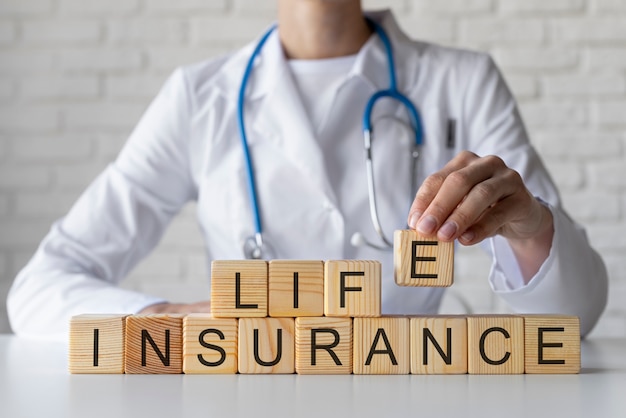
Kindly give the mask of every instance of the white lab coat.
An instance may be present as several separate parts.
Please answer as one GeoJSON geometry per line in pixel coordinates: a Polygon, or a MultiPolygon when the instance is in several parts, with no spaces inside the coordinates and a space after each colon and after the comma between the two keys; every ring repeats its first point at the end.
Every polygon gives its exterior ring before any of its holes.
{"type": "MultiPolygon", "coordinates": [[[[17,277],[7,300],[12,329],[19,334],[65,336],[70,316],[83,313],[135,312],[162,299],[115,287],[136,264],[154,248],[172,219],[187,201],[197,200],[197,217],[206,242],[207,259],[243,259],[242,242],[254,232],[244,162],[236,121],[238,86],[255,41],[234,54],[175,71],[142,118],[118,158],[88,188],[66,217],[56,222],[30,262],[17,277]]],[[[288,70],[276,31],[270,37],[254,67],[245,104],[247,129],[257,185],[265,240],[274,248],[270,258],[320,259],[379,259],[383,266],[383,313],[436,313],[442,296],[442,289],[397,287],[392,278],[392,253],[351,246],[350,237],[360,231],[372,242],[379,242],[370,220],[361,127],[364,104],[374,91],[388,87],[388,70],[383,45],[374,35],[358,55],[351,75],[336,93],[328,120],[317,136],[308,119],[288,70]]],[[[465,148],[480,155],[497,154],[522,175],[531,191],[550,205],[555,221],[554,241],[549,258],[528,285],[524,285],[515,259],[504,238],[492,238],[485,247],[494,255],[489,280],[493,289],[517,311],[579,315],[584,334],[594,325],[605,305],[607,289],[606,270],[599,256],[589,247],[584,232],[561,211],[556,189],[528,140],[514,100],[489,56],[412,41],[402,34],[389,12],[371,15],[385,27],[394,47],[399,87],[419,108],[425,132],[418,173],[418,183],[465,148]],[[447,147],[448,119],[456,120],[455,144],[447,147]]],[[[381,218],[388,234],[405,227],[409,205],[412,200],[409,148],[412,138],[405,109],[396,102],[385,99],[374,107],[374,162],[381,218]]]]}

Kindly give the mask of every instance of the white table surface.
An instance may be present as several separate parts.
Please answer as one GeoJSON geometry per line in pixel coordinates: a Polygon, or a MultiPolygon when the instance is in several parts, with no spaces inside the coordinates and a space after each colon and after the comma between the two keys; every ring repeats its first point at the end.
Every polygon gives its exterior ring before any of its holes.
{"type": "Polygon", "coordinates": [[[150,417],[273,417],[394,417],[403,416],[426,417],[473,417],[488,418],[545,417],[626,418],[626,339],[611,339],[584,341],[582,345],[582,371],[580,375],[440,376],[351,376],[246,375],[70,375],[67,371],[67,344],[34,341],[0,334],[0,418],[69,417],[97,418],[150,417]]]}

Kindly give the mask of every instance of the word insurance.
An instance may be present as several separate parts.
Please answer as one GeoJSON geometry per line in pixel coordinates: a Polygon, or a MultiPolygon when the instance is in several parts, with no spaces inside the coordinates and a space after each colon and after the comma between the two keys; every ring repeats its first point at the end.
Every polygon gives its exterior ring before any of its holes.
{"type": "MultiPolygon", "coordinates": [[[[381,263],[369,260],[271,260],[216,260],[211,264],[211,313],[182,315],[79,315],[70,320],[70,373],[204,373],[390,374],[465,374],[578,373],[580,369],[580,326],[578,317],[557,315],[401,316],[381,316],[381,263]]],[[[396,231],[394,238],[394,275],[396,284],[403,286],[451,286],[453,279],[453,245],[419,236],[415,231],[396,231]]]]}
{"type": "Polygon", "coordinates": [[[579,321],[577,317],[548,315],[505,316],[501,315],[473,316],[385,316],[373,318],[355,317],[241,318],[216,318],[209,314],[169,315],[161,314],[141,316],[107,315],[79,315],[71,319],[69,367],[71,373],[185,374],[214,374],[218,373],[269,374],[463,374],[579,373],[580,368],[580,344],[579,321]]]}

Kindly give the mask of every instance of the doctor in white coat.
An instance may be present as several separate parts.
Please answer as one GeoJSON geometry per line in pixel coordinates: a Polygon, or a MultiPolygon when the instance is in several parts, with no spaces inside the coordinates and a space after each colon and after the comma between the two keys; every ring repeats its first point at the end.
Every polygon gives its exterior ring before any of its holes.
{"type": "MultiPolygon", "coordinates": [[[[402,33],[389,12],[369,14],[386,32],[392,44],[399,89],[420,111],[424,134],[417,170],[413,173],[410,154],[413,131],[405,108],[394,100],[382,100],[373,107],[373,159],[380,217],[386,233],[409,226],[425,234],[466,245],[482,242],[493,258],[489,284],[515,311],[579,315],[583,335],[594,326],[606,304],[607,272],[598,254],[590,247],[583,230],[564,213],[552,181],[529,142],[513,97],[491,59],[484,54],[452,49],[410,40],[402,33]],[[413,183],[422,184],[417,193],[410,188],[413,183]]],[[[244,259],[243,242],[255,232],[243,153],[237,126],[237,96],[244,69],[257,41],[232,54],[175,71],[144,115],[115,162],[94,181],[64,218],[55,223],[28,265],[19,273],[9,294],[7,306],[12,327],[17,334],[65,337],[70,316],[83,313],[128,313],[209,311],[208,300],[185,306],[115,286],[157,244],[169,222],[188,201],[197,200],[197,217],[206,242],[207,259],[244,259]]],[[[375,244],[380,242],[370,219],[361,122],[366,102],[373,93],[389,86],[388,61],[380,38],[365,21],[359,0],[279,0],[278,29],[272,32],[256,59],[245,94],[245,121],[266,246],[265,258],[318,259],[379,259],[383,266],[383,313],[436,313],[444,290],[437,288],[408,288],[395,286],[392,275],[392,253],[350,243],[354,233],[375,244]]]]}

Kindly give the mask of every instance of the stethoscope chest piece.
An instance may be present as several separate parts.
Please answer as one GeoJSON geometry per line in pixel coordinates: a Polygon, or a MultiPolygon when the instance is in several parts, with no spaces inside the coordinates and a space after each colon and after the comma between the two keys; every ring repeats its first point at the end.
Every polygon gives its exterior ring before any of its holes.
{"type": "Polygon", "coordinates": [[[273,249],[263,238],[261,234],[257,233],[256,235],[250,236],[244,240],[243,249],[244,255],[246,259],[258,260],[265,259],[270,259],[274,258],[275,254],[273,249]]]}

